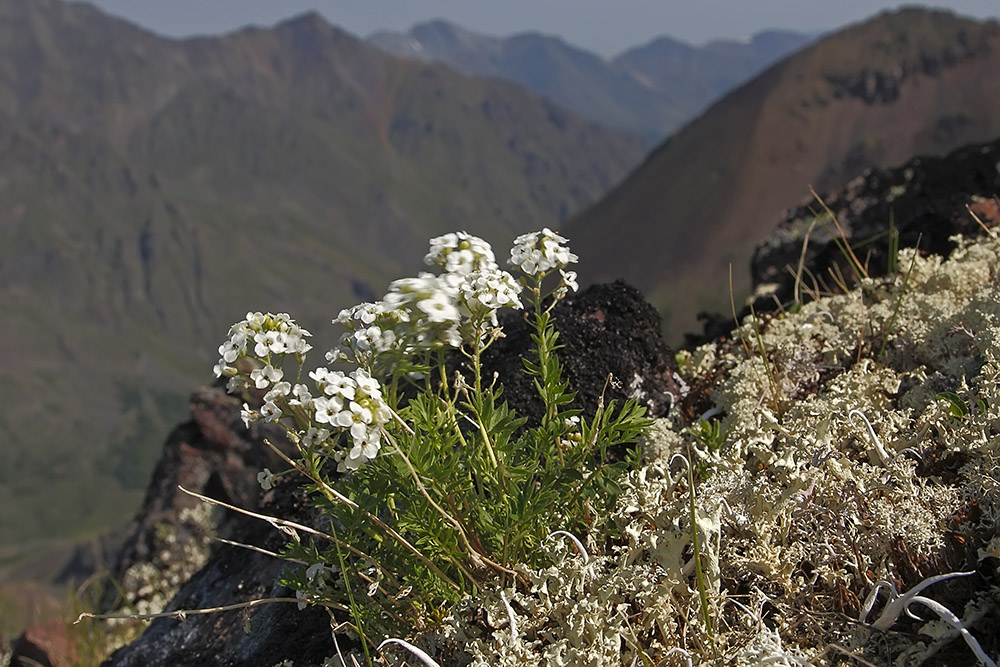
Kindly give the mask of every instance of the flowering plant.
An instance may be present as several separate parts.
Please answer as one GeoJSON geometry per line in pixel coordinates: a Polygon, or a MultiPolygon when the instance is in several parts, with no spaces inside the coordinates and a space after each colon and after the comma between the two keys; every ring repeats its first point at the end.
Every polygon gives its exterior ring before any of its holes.
{"type": "Polygon", "coordinates": [[[520,278],[499,267],[490,245],[462,231],[433,239],[425,261],[442,272],[394,281],[382,300],[343,310],[333,322],[345,329],[337,348],[325,354],[328,364],[351,364],[350,372],[320,367],[303,374],[310,333],[283,314],[250,313],[232,327],[214,372],[229,377],[229,391],[264,392],[258,409],[244,402],[243,419],[248,424],[260,420],[280,424],[299,453],[285,472],[262,471],[258,478],[266,490],[291,471],[305,475],[314,504],[329,517],[329,532],[312,542],[296,534],[282,555],[303,566],[287,572],[284,579],[302,601],[349,611],[352,624],[362,637],[426,628],[443,618],[452,604],[498,578],[506,585],[522,585],[515,564],[540,564],[542,541],[554,530],[594,534],[621,491],[616,479],[639,458],[634,448],[624,461],[610,462],[607,449],[632,443],[649,421],[634,400],[617,407],[612,400],[587,417],[572,406],[574,397],[562,375],[552,308],[577,286],[575,274],[566,268],[577,259],[560,235],[547,229],[516,238],[509,262],[520,278]],[[502,334],[497,314],[501,308],[526,308],[535,348],[523,358],[524,372],[532,376],[545,412],[540,422],[530,426],[505,403],[497,380],[482,381],[483,352],[502,334]],[[468,372],[448,377],[448,359],[455,354],[464,356],[468,372]]]}

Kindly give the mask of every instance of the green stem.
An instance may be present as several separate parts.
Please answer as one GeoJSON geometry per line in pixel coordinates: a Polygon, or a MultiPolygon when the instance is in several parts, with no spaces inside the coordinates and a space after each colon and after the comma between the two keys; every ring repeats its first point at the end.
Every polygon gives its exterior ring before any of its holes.
{"type": "Polygon", "coordinates": [[[690,458],[691,454],[690,447],[688,447],[688,462],[687,469],[690,492],[689,497],[689,507],[691,526],[692,543],[694,554],[695,571],[703,620],[709,638],[714,636],[711,618],[708,604],[707,593],[701,563],[701,558],[695,501],[695,488],[693,472],[693,464],[690,458]]]}

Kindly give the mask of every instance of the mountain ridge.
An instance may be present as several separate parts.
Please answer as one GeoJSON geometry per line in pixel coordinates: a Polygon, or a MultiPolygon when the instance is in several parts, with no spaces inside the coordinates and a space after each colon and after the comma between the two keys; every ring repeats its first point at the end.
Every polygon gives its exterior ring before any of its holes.
{"type": "Polygon", "coordinates": [[[948,12],[908,9],[845,28],[773,67],[732,92],[651,152],[638,168],[602,200],[567,221],[564,230],[580,249],[581,275],[598,282],[622,277],[640,287],[667,318],[671,340],[696,329],[695,311],[706,309],[729,313],[729,267],[732,263],[737,300],[749,288],[748,262],[754,243],[765,236],[784,210],[804,203],[812,186],[819,193],[838,187],[870,167],[888,167],[920,154],[941,154],[967,143],[989,140],[1000,134],[1000,118],[992,111],[1000,102],[1000,23],[966,20],[948,12]],[[906,61],[921,64],[903,79],[893,74],[906,61]],[[844,73],[853,73],[847,80],[864,82],[861,88],[842,83],[844,73]],[[882,63],[876,71],[866,63],[882,63]],[[965,45],[978,44],[972,53],[965,45]]]}
{"type": "Polygon", "coordinates": [[[405,58],[443,62],[469,75],[494,77],[512,81],[548,98],[567,109],[601,123],[641,136],[656,144],[716,98],[771,63],[807,44],[812,37],[791,32],[765,31],[747,43],[718,39],[699,48],[665,36],[607,59],[569,43],[559,37],[528,31],[501,38],[472,31],[442,19],[419,24],[405,32],[379,31],[367,37],[368,42],[405,58]]]}

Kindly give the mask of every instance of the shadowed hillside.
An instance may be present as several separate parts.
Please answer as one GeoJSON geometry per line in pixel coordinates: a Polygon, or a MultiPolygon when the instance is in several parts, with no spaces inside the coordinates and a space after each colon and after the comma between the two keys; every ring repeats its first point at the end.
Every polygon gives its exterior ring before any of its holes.
{"type": "Polygon", "coordinates": [[[907,9],[846,28],[779,64],[731,94],[660,146],[628,179],[603,200],[570,221],[565,228],[581,257],[581,275],[598,282],[622,276],[642,289],[668,318],[667,329],[671,340],[696,327],[695,311],[708,308],[728,313],[728,265],[732,264],[738,300],[750,284],[747,268],[754,244],[766,235],[783,210],[804,202],[812,185],[818,192],[839,187],[869,167],[896,165],[917,154],[940,154],[967,143],[1000,136],[1000,24],[963,19],[947,12],[907,9]]]}
{"type": "MultiPolygon", "coordinates": [[[[177,41],[160,38],[84,5],[50,0],[0,0],[0,309],[4,310],[0,331],[12,353],[0,372],[0,548],[31,538],[92,531],[128,514],[138,501],[164,433],[183,413],[189,388],[205,381],[225,329],[251,308],[296,312],[306,327],[320,332],[340,308],[374,296],[388,281],[419,269],[413,259],[435,234],[462,228],[505,244],[516,233],[551,224],[606,192],[642,156],[640,143],[584,121],[510,84],[464,77],[445,67],[393,58],[309,14],[268,29],[248,29],[228,36],[177,41]]],[[[5,549],[0,564],[18,555],[5,549]]]]}

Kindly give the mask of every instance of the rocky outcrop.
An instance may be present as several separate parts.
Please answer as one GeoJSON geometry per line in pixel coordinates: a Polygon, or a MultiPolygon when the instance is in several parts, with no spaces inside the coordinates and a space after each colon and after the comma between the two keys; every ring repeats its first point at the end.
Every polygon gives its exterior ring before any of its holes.
{"type": "MultiPolygon", "coordinates": [[[[192,420],[177,427],[169,436],[147,492],[144,504],[130,524],[110,577],[119,584],[108,591],[103,611],[153,613],[165,610],[207,608],[288,594],[275,583],[283,566],[279,560],[238,547],[219,544],[214,537],[231,538],[271,550],[281,549],[283,536],[265,523],[235,513],[214,508],[179,490],[179,486],[245,509],[258,509],[284,516],[304,514],[298,510],[303,500],[288,485],[286,493],[262,494],[255,475],[265,467],[280,468],[281,460],[264,442],[265,438],[287,450],[291,447],[278,430],[257,423],[247,430],[240,419],[240,402],[219,386],[198,389],[190,400],[192,420]]],[[[184,622],[166,618],[153,621],[138,640],[114,653],[110,665],[207,665],[272,664],[282,661],[281,652],[291,645],[304,656],[322,658],[329,646],[329,622],[325,614],[308,611],[296,615],[287,605],[269,605],[254,610],[192,616],[184,622]],[[310,652],[312,644],[322,644],[322,651],[310,652]]]]}
{"type": "MultiPolygon", "coordinates": [[[[866,66],[854,71],[846,72],[828,71],[823,73],[823,78],[832,86],[834,98],[846,97],[860,99],[867,105],[890,104],[898,99],[904,82],[917,76],[938,77],[945,71],[989,52],[992,42],[1000,33],[1000,25],[995,22],[985,22],[978,30],[958,31],[953,39],[942,39],[941,44],[927,45],[916,52],[907,52],[911,49],[897,41],[897,46],[905,55],[890,66],[866,66]]],[[[900,37],[892,34],[884,41],[889,42],[900,37]]]]}
{"type": "MultiPolygon", "coordinates": [[[[922,251],[946,256],[956,247],[951,237],[957,234],[974,236],[983,232],[968,208],[988,226],[1000,225],[1000,203],[995,199],[1000,192],[1000,144],[999,140],[966,147],[943,157],[918,157],[895,169],[870,169],[839,191],[824,196],[823,201],[836,217],[850,246],[872,277],[885,275],[889,259],[889,231],[893,226],[899,235],[898,247],[917,247],[922,251]]],[[[850,282],[852,275],[835,229],[819,202],[814,201],[786,213],[773,232],[756,247],[751,266],[754,287],[768,284],[779,301],[786,302],[794,298],[795,273],[802,257],[804,289],[812,289],[815,283],[810,276],[831,286],[830,270],[837,270],[850,282]],[[814,224],[818,216],[828,224],[814,224]],[[804,257],[801,249],[808,236],[804,257]]],[[[775,302],[769,297],[758,305],[763,308],[775,302]]]]}
{"type": "MultiPolygon", "coordinates": [[[[151,612],[213,608],[264,598],[288,597],[291,593],[276,582],[285,564],[279,559],[231,545],[213,543],[212,537],[226,537],[276,553],[289,537],[267,523],[231,512],[216,511],[178,490],[178,485],[234,505],[311,525],[319,521],[292,479],[263,494],[255,477],[265,465],[274,470],[286,468],[262,441],[265,436],[278,443],[277,433],[264,431],[258,423],[247,432],[240,419],[240,403],[218,386],[197,391],[191,400],[192,420],[178,427],[167,441],[143,506],[130,526],[113,572],[124,588],[125,598],[107,602],[107,608],[151,612]]],[[[684,393],[671,352],[662,340],[657,313],[635,289],[621,283],[599,285],[567,298],[556,310],[564,370],[582,408],[592,413],[603,391],[605,401],[637,396],[655,416],[665,415],[684,393]],[[605,388],[609,374],[617,379],[605,388]]],[[[115,652],[105,664],[111,667],[198,665],[217,667],[240,665],[273,665],[292,658],[296,664],[316,664],[334,652],[329,614],[314,608],[298,610],[295,604],[273,603],[246,609],[155,620],[137,640],[115,652]]],[[[500,339],[484,361],[487,376],[497,371],[505,388],[505,397],[521,415],[538,413],[536,389],[524,375],[521,357],[531,346],[529,328],[520,312],[503,322],[508,337],[500,339]]]]}

